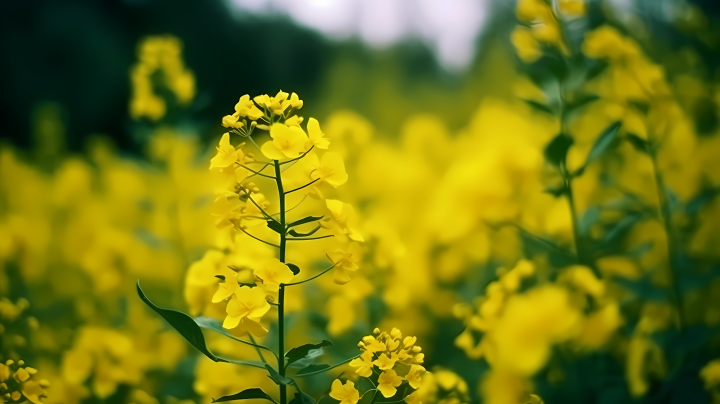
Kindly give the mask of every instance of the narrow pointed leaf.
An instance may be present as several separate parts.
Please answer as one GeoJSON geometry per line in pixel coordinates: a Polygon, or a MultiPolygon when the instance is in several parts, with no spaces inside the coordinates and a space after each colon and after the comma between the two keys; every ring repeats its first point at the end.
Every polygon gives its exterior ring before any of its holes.
{"type": "Polygon", "coordinates": [[[221,402],[237,400],[260,399],[265,399],[269,401],[276,402],[269,395],[259,388],[250,388],[252,389],[247,389],[235,394],[221,397],[216,399],[213,399],[213,403],[217,402],[221,402]]]}
{"type": "Polygon", "coordinates": [[[265,367],[270,374],[269,376],[276,384],[281,385],[293,385],[295,384],[294,380],[286,376],[283,376],[278,373],[278,371],[268,364],[266,364],[265,367]]]}
{"type": "Polygon", "coordinates": [[[288,228],[293,227],[312,222],[321,220],[324,216],[308,216],[306,217],[290,223],[288,224],[288,228]]]}
{"type": "Polygon", "coordinates": [[[625,138],[635,149],[646,154],[649,153],[649,142],[637,135],[630,133],[625,138]]]}
{"type": "Polygon", "coordinates": [[[304,237],[312,235],[318,231],[318,230],[322,227],[318,225],[316,228],[306,233],[304,233],[298,232],[293,229],[289,229],[289,234],[295,237],[304,237]]]}
{"type": "Polygon", "coordinates": [[[330,368],[330,365],[326,364],[311,364],[307,366],[298,371],[294,376],[302,375],[310,373],[319,372],[330,368]]]}
{"type": "Polygon", "coordinates": [[[614,140],[616,136],[617,132],[621,126],[621,122],[615,122],[606,128],[600,135],[593,146],[585,162],[584,167],[588,166],[589,164],[598,159],[607,151],[614,140]]]}
{"type": "Polygon", "coordinates": [[[274,231],[279,234],[283,234],[285,229],[283,227],[280,223],[274,220],[268,220],[267,223],[267,227],[268,227],[274,231]]]}
{"type": "Polygon", "coordinates": [[[555,115],[555,112],[548,106],[539,102],[533,100],[529,100],[525,99],[527,100],[522,100],[525,102],[534,109],[541,112],[551,115],[555,115]]]}
{"type": "Polygon", "coordinates": [[[332,342],[328,340],[324,340],[320,343],[316,344],[306,344],[293,348],[285,354],[289,364],[300,360],[307,357],[311,351],[320,349],[326,346],[333,346],[332,342]]]}
{"type": "Polygon", "coordinates": [[[137,287],[137,291],[141,300],[161,316],[189,342],[197,349],[207,357],[216,362],[225,362],[226,360],[220,358],[211,353],[207,347],[205,341],[204,336],[198,324],[189,316],[178,311],[161,308],[152,303],[145,295],[140,286],[138,280],[137,287]]]}

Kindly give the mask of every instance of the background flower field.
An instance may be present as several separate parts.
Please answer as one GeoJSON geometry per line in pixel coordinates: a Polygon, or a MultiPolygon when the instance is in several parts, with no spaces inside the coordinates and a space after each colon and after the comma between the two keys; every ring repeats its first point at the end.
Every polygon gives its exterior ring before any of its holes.
{"type": "MultiPolygon", "coordinates": [[[[276,384],[259,369],[214,362],[199,353],[137,296],[137,280],[156,305],[223,322],[227,304],[214,301],[220,274],[232,269],[250,280],[276,251],[230,225],[217,198],[223,180],[208,168],[230,126],[224,118],[242,95],[296,93],[304,102],[302,128],[314,117],[350,179],[343,185],[308,187],[287,200],[298,217],[314,213],[308,204],[337,199],[355,208],[343,232],[357,231],[363,241],[351,236],[356,270],[296,286],[284,301],[287,347],[331,339],[312,360],[333,365],[358,355],[358,342],[378,328],[417,337],[427,372],[407,403],[448,403],[720,403],[720,20],[720,11],[713,2],[658,1],[520,0],[516,3],[488,1],[469,57],[451,52],[438,32],[412,28],[405,37],[386,43],[362,30],[338,37],[331,26],[312,26],[293,2],[220,2],[7,2],[0,7],[2,112],[0,148],[0,361],[0,392],[7,402],[177,404],[203,403],[256,386],[272,392],[276,384]]],[[[287,246],[303,277],[320,274],[347,240],[334,237],[287,246]]],[[[361,383],[355,368],[347,364],[300,382],[304,391],[326,404],[341,402],[329,396],[334,378],[361,383]]],[[[206,331],[207,347],[223,357],[257,361],[257,350],[206,331]]],[[[278,338],[277,313],[270,309],[263,324],[270,331],[257,341],[275,348],[278,338]]],[[[253,179],[271,207],[278,205],[271,179],[253,179]]],[[[397,8],[410,18],[433,2],[407,2],[397,8]]],[[[262,220],[252,234],[265,240],[277,235],[262,220]]],[[[372,2],[351,2],[362,10],[386,7],[372,2]]],[[[246,142],[243,150],[261,158],[262,152],[246,142]]],[[[254,135],[260,146],[271,137],[254,135]]],[[[459,1],[447,9],[463,10],[459,1]]]]}

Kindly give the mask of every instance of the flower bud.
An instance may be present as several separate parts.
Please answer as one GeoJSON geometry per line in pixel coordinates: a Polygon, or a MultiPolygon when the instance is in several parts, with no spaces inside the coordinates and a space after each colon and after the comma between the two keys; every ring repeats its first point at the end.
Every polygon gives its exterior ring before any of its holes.
{"type": "Polygon", "coordinates": [[[20,360],[17,362],[19,366],[21,366],[25,365],[25,364],[24,360],[20,360]]]}
{"type": "Polygon", "coordinates": [[[373,331],[373,334],[376,335],[380,334],[380,332],[379,328],[375,328],[373,331]]]}

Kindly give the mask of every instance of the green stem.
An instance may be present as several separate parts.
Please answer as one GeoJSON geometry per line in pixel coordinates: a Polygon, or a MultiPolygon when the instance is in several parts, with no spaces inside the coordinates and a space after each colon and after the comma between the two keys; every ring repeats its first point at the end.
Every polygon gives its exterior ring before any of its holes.
{"type": "Polygon", "coordinates": [[[306,377],[311,376],[329,371],[330,370],[336,368],[345,364],[361,356],[357,355],[337,364],[327,368],[313,372],[306,373],[299,375],[295,375],[292,377],[297,378],[306,377]]]}
{"type": "Polygon", "coordinates": [[[659,206],[659,214],[665,230],[669,262],[669,273],[672,290],[673,299],[678,313],[678,323],[679,329],[683,330],[685,323],[682,297],[678,284],[680,272],[675,263],[675,259],[676,253],[674,247],[676,245],[671,220],[672,214],[667,197],[668,193],[659,171],[657,161],[655,150],[651,150],[650,152],[656,185],[656,189],[659,206]]]}
{"type": "Polygon", "coordinates": [[[263,363],[267,364],[268,363],[265,359],[263,354],[262,353],[255,340],[251,333],[248,332],[249,337],[251,341],[254,345],[254,347],[259,356],[259,357],[263,363]]]}
{"type": "Polygon", "coordinates": [[[286,284],[283,286],[288,286],[297,285],[308,282],[317,278],[321,276],[331,270],[335,267],[334,263],[333,265],[317,275],[305,280],[297,282],[286,284]]]}
{"type": "MultiPolygon", "coordinates": [[[[285,321],[284,314],[285,292],[285,285],[281,284],[279,290],[278,308],[279,350],[279,374],[284,377],[286,373],[285,360],[285,321]]],[[[279,204],[280,224],[284,229],[286,225],[285,196],[280,168],[280,164],[278,160],[274,160],[275,174],[275,178],[278,192],[279,204]]],[[[286,233],[280,233],[279,260],[284,263],[286,252],[286,233]]],[[[281,383],[280,388],[280,404],[287,404],[287,386],[281,383]]]]}

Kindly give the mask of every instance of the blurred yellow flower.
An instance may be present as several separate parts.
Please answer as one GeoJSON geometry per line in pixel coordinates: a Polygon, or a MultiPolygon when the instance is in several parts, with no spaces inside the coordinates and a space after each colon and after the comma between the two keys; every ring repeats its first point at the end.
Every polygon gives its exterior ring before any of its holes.
{"type": "Polygon", "coordinates": [[[327,152],[322,156],[322,160],[318,160],[317,156],[313,154],[307,156],[310,165],[314,168],[310,174],[310,178],[314,180],[318,180],[326,182],[335,188],[336,188],[348,181],[348,177],[343,160],[338,154],[331,152],[327,152]]]}
{"type": "Polygon", "coordinates": [[[334,282],[341,285],[348,283],[352,278],[352,274],[358,270],[362,258],[360,246],[355,243],[351,243],[346,251],[340,249],[327,253],[328,258],[333,262],[334,268],[334,282]]]}
{"type": "Polygon", "coordinates": [[[339,379],[335,379],[331,386],[331,390],[329,396],[335,399],[340,401],[340,404],[355,404],[359,401],[360,397],[358,390],[354,386],[354,382],[347,380],[344,385],[339,379]]]}
{"type": "Polygon", "coordinates": [[[365,240],[360,233],[354,228],[356,219],[354,210],[350,204],[338,200],[326,199],[326,205],[331,214],[331,218],[325,219],[319,223],[325,228],[334,230],[339,235],[344,235],[354,241],[362,242],[365,240]]]}

